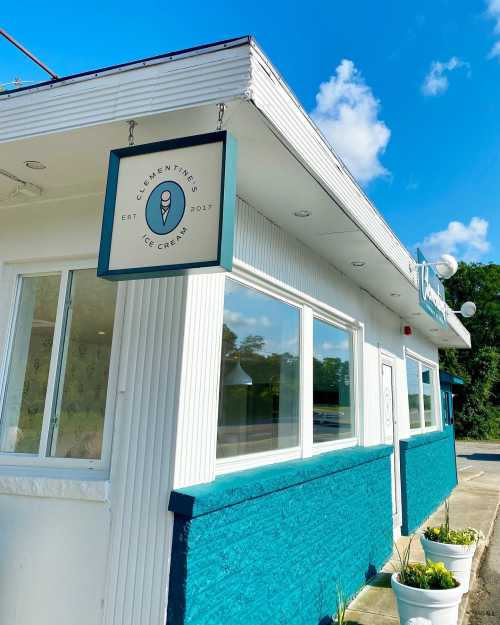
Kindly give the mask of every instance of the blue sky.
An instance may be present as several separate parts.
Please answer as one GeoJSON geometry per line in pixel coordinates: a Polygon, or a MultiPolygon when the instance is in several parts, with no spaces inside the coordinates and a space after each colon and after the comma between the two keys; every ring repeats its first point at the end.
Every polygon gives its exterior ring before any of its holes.
{"type": "MultiPolygon", "coordinates": [[[[401,240],[412,250],[420,242],[431,257],[447,250],[462,259],[500,262],[500,233],[498,223],[500,203],[500,0],[425,0],[415,3],[397,1],[321,2],[245,2],[234,0],[230,3],[188,2],[132,2],[36,3],[29,0],[22,4],[22,13],[14,2],[2,6],[2,26],[61,76],[244,34],[252,33],[348,165],[401,240]]],[[[43,80],[45,75],[4,41],[0,41],[0,84],[19,76],[25,80],[43,80]]]]}

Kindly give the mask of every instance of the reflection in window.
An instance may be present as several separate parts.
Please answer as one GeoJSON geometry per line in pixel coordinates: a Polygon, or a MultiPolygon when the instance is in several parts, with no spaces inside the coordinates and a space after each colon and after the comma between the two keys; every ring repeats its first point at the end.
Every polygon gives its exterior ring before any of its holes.
{"type": "Polygon", "coordinates": [[[434,424],[433,412],[432,387],[432,370],[422,364],[422,380],[423,394],[424,414],[425,426],[428,427],[434,424]]]}
{"type": "Polygon", "coordinates": [[[222,350],[220,402],[217,447],[217,458],[223,458],[297,446],[299,441],[299,347],[300,315],[298,309],[277,299],[240,284],[230,279],[226,279],[222,350]]]}
{"type": "Polygon", "coordinates": [[[7,452],[38,454],[43,418],[59,291],[60,274],[23,277],[17,312],[17,316],[1,419],[0,442],[0,451],[7,452]]]}
{"type": "Polygon", "coordinates": [[[417,362],[410,358],[406,358],[407,379],[410,425],[411,429],[421,428],[420,414],[419,393],[419,366],[417,362]]]}
{"type": "Polygon", "coordinates": [[[99,459],[101,455],[107,388],[116,296],[116,284],[97,278],[95,269],[72,271],[71,278],[71,305],[67,311],[65,337],[62,349],[58,391],[55,416],[49,442],[50,456],[99,459]]]}
{"type": "Polygon", "coordinates": [[[313,442],[317,443],[354,437],[355,433],[353,404],[352,399],[352,333],[314,318],[313,333],[313,442]]]}

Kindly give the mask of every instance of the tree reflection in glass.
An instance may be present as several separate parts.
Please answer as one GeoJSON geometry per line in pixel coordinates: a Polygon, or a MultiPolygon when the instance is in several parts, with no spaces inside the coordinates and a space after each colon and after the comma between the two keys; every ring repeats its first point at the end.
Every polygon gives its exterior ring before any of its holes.
{"type": "Polygon", "coordinates": [[[318,443],[354,437],[354,412],[352,408],[351,390],[352,368],[352,333],[315,318],[313,329],[313,442],[318,443]]]}
{"type": "Polygon", "coordinates": [[[222,458],[297,446],[299,427],[299,348],[300,315],[298,308],[227,278],[225,293],[225,303],[222,345],[221,382],[217,450],[217,457],[222,458]]]}

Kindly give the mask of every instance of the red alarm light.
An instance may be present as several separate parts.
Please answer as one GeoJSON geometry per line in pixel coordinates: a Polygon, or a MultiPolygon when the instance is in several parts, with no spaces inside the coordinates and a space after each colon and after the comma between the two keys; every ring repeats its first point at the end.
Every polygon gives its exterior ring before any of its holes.
{"type": "Polygon", "coordinates": [[[412,330],[411,326],[407,325],[406,324],[403,328],[403,332],[405,336],[411,336],[412,334],[412,330]]]}

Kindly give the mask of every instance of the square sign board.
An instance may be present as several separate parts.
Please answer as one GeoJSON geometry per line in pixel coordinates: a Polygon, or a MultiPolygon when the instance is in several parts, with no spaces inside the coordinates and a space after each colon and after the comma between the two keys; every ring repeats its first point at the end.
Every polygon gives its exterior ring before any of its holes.
{"type": "Polygon", "coordinates": [[[427,261],[420,249],[417,249],[418,274],[419,288],[419,302],[421,307],[434,319],[443,327],[447,327],[446,307],[444,287],[438,276],[432,267],[427,264],[427,261]]]}
{"type": "Polygon", "coordinates": [[[231,271],[232,267],[236,189],[236,141],[225,131],[211,133],[112,150],[110,155],[97,275],[110,280],[124,280],[179,275],[191,272],[231,271]]]}

